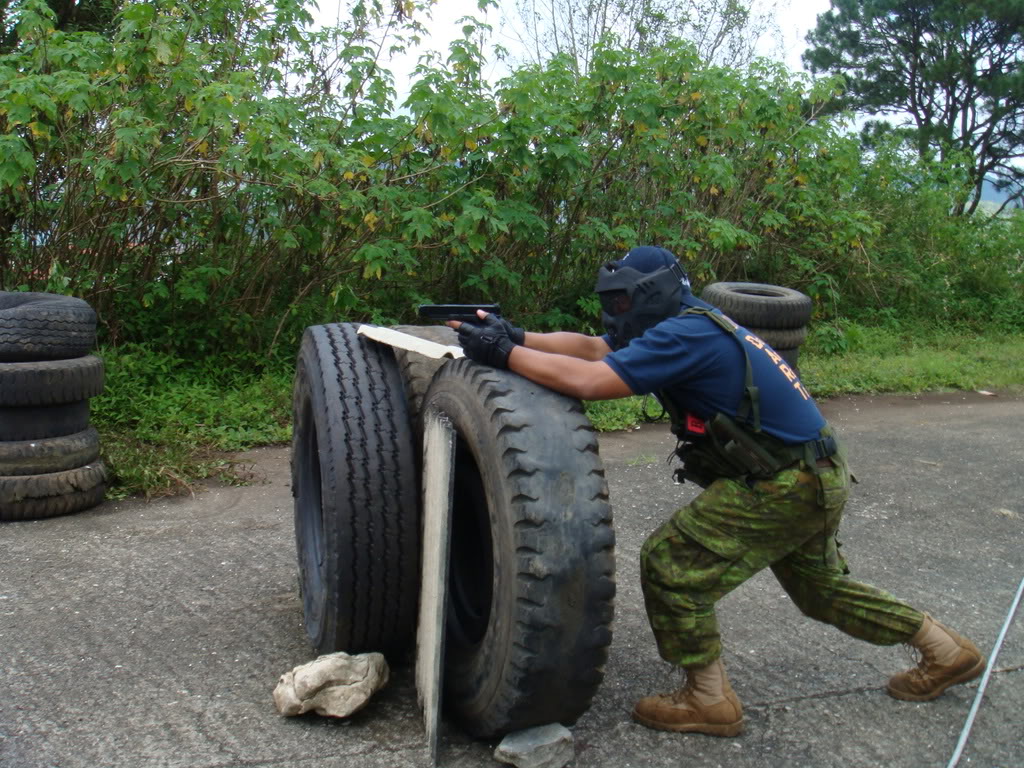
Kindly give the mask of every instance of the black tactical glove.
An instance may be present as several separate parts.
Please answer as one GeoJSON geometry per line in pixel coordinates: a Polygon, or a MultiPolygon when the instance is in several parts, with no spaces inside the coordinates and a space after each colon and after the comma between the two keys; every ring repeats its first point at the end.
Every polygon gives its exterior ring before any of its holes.
{"type": "Polygon", "coordinates": [[[520,345],[525,344],[525,329],[514,326],[503,318],[497,317],[498,322],[503,325],[507,334],[514,344],[520,345]]]}
{"type": "Polygon", "coordinates": [[[508,359],[516,344],[509,330],[520,331],[501,319],[489,313],[484,319],[473,322],[463,322],[458,329],[459,341],[467,356],[474,361],[496,368],[504,369],[508,367],[508,359]]]}

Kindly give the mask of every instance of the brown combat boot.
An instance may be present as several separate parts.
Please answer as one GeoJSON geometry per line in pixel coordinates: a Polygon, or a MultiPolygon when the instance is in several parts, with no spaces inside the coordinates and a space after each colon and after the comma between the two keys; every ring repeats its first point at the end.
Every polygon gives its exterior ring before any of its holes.
{"type": "Polygon", "coordinates": [[[705,667],[687,669],[687,681],[684,687],[674,693],[653,695],[643,698],[636,703],[632,715],[634,720],[648,727],[661,730],[681,732],[696,732],[719,736],[734,736],[742,732],[743,718],[741,705],[728,680],[720,658],[705,667]]]}
{"type": "Polygon", "coordinates": [[[986,667],[986,659],[972,642],[926,615],[922,626],[908,643],[920,651],[921,657],[917,667],[895,675],[889,681],[887,690],[890,695],[901,700],[916,701],[926,701],[939,697],[949,686],[969,681],[981,675],[986,667]]]}

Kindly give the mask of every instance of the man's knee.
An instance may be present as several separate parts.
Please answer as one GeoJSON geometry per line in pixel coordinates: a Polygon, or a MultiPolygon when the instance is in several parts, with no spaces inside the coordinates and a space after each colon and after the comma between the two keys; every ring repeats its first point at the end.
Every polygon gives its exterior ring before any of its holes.
{"type": "Polygon", "coordinates": [[[645,541],[641,548],[640,557],[640,573],[643,581],[661,571],[672,559],[670,552],[672,548],[670,540],[680,535],[670,519],[653,532],[645,541]]]}

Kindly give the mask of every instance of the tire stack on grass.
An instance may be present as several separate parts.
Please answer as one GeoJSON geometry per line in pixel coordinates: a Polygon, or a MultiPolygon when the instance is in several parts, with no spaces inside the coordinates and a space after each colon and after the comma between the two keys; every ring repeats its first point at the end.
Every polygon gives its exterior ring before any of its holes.
{"type": "Polygon", "coordinates": [[[701,298],[716,307],[733,320],[765,341],[781,356],[794,371],[798,371],[799,348],[806,339],[809,321],[812,313],[812,301],[807,295],[793,289],[767,284],[739,282],[720,282],[707,285],[701,293],[701,298]]]}
{"type": "Polygon", "coordinates": [[[0,521],[20,521],[74,513],[95,506],[103,500],[107,481],[107,469],[99,457],[99,437],[89,422],[89,399],[103,392],[104,362],[92,353],[96,336],[96,314],[82,299],[52,294],[0,292],[0,521]]]}

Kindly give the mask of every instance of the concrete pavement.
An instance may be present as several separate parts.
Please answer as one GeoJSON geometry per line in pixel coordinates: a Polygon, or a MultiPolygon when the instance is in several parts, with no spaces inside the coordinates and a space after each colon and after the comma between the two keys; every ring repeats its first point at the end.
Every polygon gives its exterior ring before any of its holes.
{"type": "MultiPolygon", "coordinates": [[[[297,588],[287,448],[267,448],[242,455],[258,480],[245,487],[212,486],[194,497],[110,502],[82,514],[45,521],[0,525],[0,765],[4,768],[152,768],[419,767],[429,765],[410,669],[394,665],[392,682],[367,708],[345,723],[312,716],[284,719],[275,714],[270,694],[281,673],[313,657],[303,637],[297,588]]],[[[637,573],[638,550],[646,535],[694,493],[692,487],[673,485],[665,459],[675,443],[663,425],[601,436],[601,448],[615,509],[618,567],[614,639],[603,685],[590,711],[574,726],[577,766],[891,767],[946,766],[978,686],[957,686],[932,704],[898,702],[884,694],[884,680],[910,662],[901,648],[875,648],[801,616],[769,574],[762,574],[722,601],[719,612],[728,670],[746,711],[747,731],[734,740],[651,732],[628,719],[633,699],[678,684],[679,676],[659,660],[644,614],[637,573]]],[[[991,649],[1024,572],[1024,508],[1020,479],[1024,458],[1024,398],[960,393],[917,397],[845,398],[824,403],[824,410],[845,439],[858,479],[840,537],[855,577],[888,589],[970,636],[985,652],[991,649]]],[[[1007,636],[960,765],[999,768],[1024,767],[1024,617],[1018,616],[1007,636]]],[[[442,741],[441,764],[455,768],[493,765],[494,743],[474,742],[449,726],[442,741]]]]}

